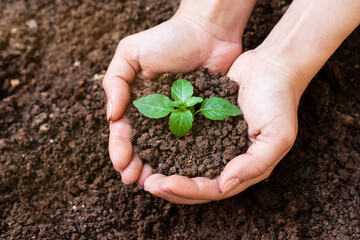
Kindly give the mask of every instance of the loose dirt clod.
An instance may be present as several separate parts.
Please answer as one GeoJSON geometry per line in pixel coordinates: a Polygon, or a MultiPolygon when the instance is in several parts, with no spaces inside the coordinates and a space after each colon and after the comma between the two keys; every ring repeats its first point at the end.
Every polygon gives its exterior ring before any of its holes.
{"type": "Polygon", "coordinates": [[[49,124],[45,123],[45,124],[40,125],[39,132],[40,133],[47,133],[50,129],[49,124]]]}

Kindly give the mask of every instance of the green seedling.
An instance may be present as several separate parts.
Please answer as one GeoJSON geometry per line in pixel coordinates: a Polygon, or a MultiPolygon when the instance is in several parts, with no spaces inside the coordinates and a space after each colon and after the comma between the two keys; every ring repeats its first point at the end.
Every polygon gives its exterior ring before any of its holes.
{"type": "Polygon", "coordinates": [[[179,79],[173,83],[171,90],[171,94],[174,100],[174,102],[164,95],[156,94],[148,95],[132,102],[138,110],[147,117],[156,119],[164,117],[171,113],[169,120],[169,126],[171,131],[176,137],[180,138],[190,131],[196,114],[200,112],[207,118],[213,120],[223,120],[231,116],[236,116],[242,114],[242,111],[235,105],[224,99],[215,97],[210,98],[203,100],[202,98],[193,96],[193,87],[190,82],[184,79],[179,79]],[[195,105],[201,103],[202,103],[200,108],[195,113],[195,105]]]}

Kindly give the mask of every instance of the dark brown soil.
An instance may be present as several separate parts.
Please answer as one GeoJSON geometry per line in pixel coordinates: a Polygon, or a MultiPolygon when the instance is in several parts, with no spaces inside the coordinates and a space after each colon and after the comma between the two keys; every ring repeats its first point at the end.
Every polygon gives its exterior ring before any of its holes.
{"type": "MultiPolygon", "coordinates": [[[[161,173],[167,175],[178,174],[190,177],[201,176],[212,178],[219,175],[229,161],[247,150],[247,125],[242,116],[233,117],[220,121],[213,121],[206,118],[201,114],[197,114],[192,128],[188,134],[181,138],[177,138],[170,132],[168,122],[170,121],[168,116],[161,119],[150,119],[141,114],[132,103],[129,108],[128,115],[132,121],[133,131],[133,142],[139,149],[139,157],[150,164],[153,168],[155,173],[161,173]]],[[[171,97],[171,87],[173,82],[182,78],[190,81],[194,88],[194,96],[200,97],[204,99],[212,97],[221,97],[236,105],[238,87],[237,83],[220,73],[209,74],[206,69],[203,68],[191,73],[174,75],[168,73],[153,81],[149,80],[135,82],[132,92],[132,100],[155,93],[171,97]]],[[[195,110],[199,110],[197,105],[195,110]]]]}
{"type": "MultiPolygon", "coordinates": [[[[105,113],[106,98],[101,86],[101,77],[110,62],[118,41],[125,36],[151,27],[171,17],[178,5],[178,1],[161,0],[53,1],[47,0],[19,1],[3,1],[0,7],[0,239],[280,239],[360,239],[360,81],[360,33],[359,29],[352,34],[317,75],[303,96],[299,111],[299,135],[293,148],[273,174],[265,181],[232,198],[203,205],[190,206],[174,205],[152,196],[135,185],[126,186],[122,184],[120,176],[112,167],[107,150],[109,133],[105,113]]],[[[268,1],[259,0],[243,39],[245,49],[255,48],[265,37],[284,12],[290,2],[277,0],[268,1]]]]}

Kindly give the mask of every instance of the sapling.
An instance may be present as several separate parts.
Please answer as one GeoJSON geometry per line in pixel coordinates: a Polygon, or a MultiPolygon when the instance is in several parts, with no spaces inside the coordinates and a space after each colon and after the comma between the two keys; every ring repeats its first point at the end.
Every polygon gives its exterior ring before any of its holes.
{"type": "Polygon", "coordinates": [[[179,79],[173,83],[171,90],[171,94],[174,100],[173,101],[169,98],[160,94],[154,94],[146,96],[132,102],[138,110],[147,117],[156,119],[165,117],[170,113],[169,124],[170,130],[176,137],[180,138],[190,131],[196,114],[201,112],[206,118],[213,120],[223,120],[231,116],[236,116],[242,114],[242,111],[235,105],[224,99],[216,97],[209,98],[204,100],[203,98],[193,96],[193,87],[190,82],[184,79],[179,79]],[[195,105],[201,103],[201,108],[195,111],[195,105]]]}

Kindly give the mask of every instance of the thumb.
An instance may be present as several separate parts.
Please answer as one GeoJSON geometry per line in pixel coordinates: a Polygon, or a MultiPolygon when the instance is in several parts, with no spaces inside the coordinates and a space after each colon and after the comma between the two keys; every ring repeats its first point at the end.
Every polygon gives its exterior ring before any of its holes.
{"type": "Polygon", "coordinates": [[[255,142],[251,145],[246,153],[235,158],[228,163],[220,176],[219,187],[223,194],[227,194],[233,190],[238,186],[248,181],[253,182],[251,185],[266,179],[271,173],[276,164],[284,157],[291,148],[296,138],[296,129],[293,131],[288,131],[276,132],[276,135],[272,134],[267,134],[264,132],[257,136],[255,142]]]}
{"type": "Polygon", "coordinates": [[[107,105],[107,121],[115,121],[119,119],[123,114],[130,100],[130,85],[139,69],[139,65],[135,59],[132,56],[131,52],[137,52],[132,49],[127,47],[123,39],[119,44],[115,54],[111,62],[103,80],[103,87],[105,91],[108,100],[107,105]]]}

